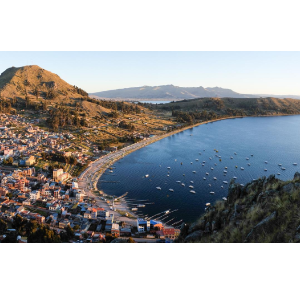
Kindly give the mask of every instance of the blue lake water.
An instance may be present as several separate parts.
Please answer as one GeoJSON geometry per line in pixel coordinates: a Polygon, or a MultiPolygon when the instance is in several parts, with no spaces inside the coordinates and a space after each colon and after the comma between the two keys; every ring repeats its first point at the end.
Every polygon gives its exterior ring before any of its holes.
{"type": "MultiPolygon", "coordinates": [[[[130,154],[114,164],[113,174],[106,171],[100,180],[111,181],[119,181],[119,183],[98,183],[98,188],[109,194],[119,196],[126,192],[129,199],[150,200],[145,203],[155,203],[139,209],[138,214],[151,216],[169,209],[177,211],[170,214],[164,221],[172,220],[167,224],[171,224],[182,219],[186,222],[193,222],[203,213],[207,202],[213,203],[217,200],[227,196],[229,182],[235,175],[238,183],[244,184],[256,178],[273,174],[284,180],[291,179],[296,171],[300,171],[300,116],[281,116],[279,117],[253,117],[223,120],[195,127],[166,138],[130,154]],[[193,186],[196,194],[190,193],[189,185],[193,186]],[[178,181],[184,182],[185,186],[175,182],[178,181]],[[282,170],[278,163],[287,169],[282,170]],[[226,166],[227,174],[223,175],[226,166]],[[222,182],[228,180],[228,185],[222,182]],[[168,190],[174,188],[174,193],[168,190]],[[144,176],[149,173],[149,178],[144,176]],[[157,190],[158,185],[162,190],[157,190]],[[293,163],[299,163],[295,167],[293,163]],[[209,194],[212,190],[215,194],[209,194]]],[[[137,201],[128,203],[143,203],[137,201]]]]}

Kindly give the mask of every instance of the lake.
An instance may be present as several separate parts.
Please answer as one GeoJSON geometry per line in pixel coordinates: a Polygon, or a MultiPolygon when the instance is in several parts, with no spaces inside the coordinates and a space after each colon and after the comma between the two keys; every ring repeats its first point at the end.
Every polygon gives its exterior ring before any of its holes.
{"type": "Polygon", "coordinates": [[[213,203],[217,200],[227,196],[229,182],[235,176],[238,183],[244,184],[256,178],[273,174],[284,180],[291,179],[300,166],[300,116],[281,116],[277,117],[252,117],[222,120],[198,126],[170,136],[126,156],[114,164],[113,173],[105,172],[100,180],[116,181],[120,183],[98,183],[98,188],[109,194],[119,196],[127,192],[129,200],[129,207],[135,207],[131,204],[145,204],[145,208],[139,208],[138,214],[151,216],[167,210],[177,210],[167,215],[166,221],[170,225],[181,220],[185,222],[193,222],[203,213],[207,202],[213,203]],[[193,186],[194,194],[190,193],[189,185],[193,186]],[[287,169],[283,171],[278,164],[287,169]],[[161,191],[155,188],[161,186],[161,191]],[[292,163],[298,163],[297,167],[292,163]],[[174,192],[168,190],[173,188],[174,192]]]}

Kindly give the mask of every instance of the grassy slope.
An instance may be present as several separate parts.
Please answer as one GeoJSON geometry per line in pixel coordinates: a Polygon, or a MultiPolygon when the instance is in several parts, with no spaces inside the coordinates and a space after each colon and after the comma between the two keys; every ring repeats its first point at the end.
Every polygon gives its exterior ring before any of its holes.
{"type": "Polygon", "coordinates": [[[296,173],[293,180],[289,181],[282,181],[273,176],[260,178],[258,181],[249,183],[243,187],[231,181],[227,201],[219,201],[213,206],[196,222],[183,228],[179,240],[181,242],[300,242],[300,174],[296,173]]]}

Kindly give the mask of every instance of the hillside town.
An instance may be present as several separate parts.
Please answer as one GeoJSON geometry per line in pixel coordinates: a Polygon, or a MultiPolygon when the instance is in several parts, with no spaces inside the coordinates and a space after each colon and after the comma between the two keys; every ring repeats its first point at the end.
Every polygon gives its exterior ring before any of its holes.
{"type": "Polygon", "coordinates": [[[155,220],[138,218],[133,215],[129,219],[127,213],[121,215],[116,209],[117,205],[110,205],[111,196],[103,195],[96,200],[78,186],[79,176],[91,162],[118,149],[107,149],[100,151],[95,147],[91,155],[83,148],[79,150],[71,133],[60,134],[43,130],[37,126],[38,120],[28,120],[18,115],[12,115],[0,114],[0,137],[1,141],[0,156],[0,242],[71,242],[75,243],[100,242],[172,242],[179,236],[180,230],[165,226],[160,222],[155,220]]]}

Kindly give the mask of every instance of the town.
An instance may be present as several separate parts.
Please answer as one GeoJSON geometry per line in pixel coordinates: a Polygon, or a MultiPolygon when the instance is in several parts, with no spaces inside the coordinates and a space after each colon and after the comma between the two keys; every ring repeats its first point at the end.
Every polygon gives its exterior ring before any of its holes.
{"type": "Polygon", "coordinates": [[[92,154],[83,147],[79,148],[73,134],[52,132],[46,131],[37,126],[38,120],[30,120],[18,115],[0,114],[0,137],[1,141],[0,156],[1,163],[0,168],[0,242],[71,242],[75,243],[102,242],[172,242],[179,236],[180,230],[165,225],[160,221],[140,218],[127,211],[123,197],[116,198],[93,191],[81,188],[80,179],[87,173],[90,163],[115,153],[118,149],[106,149],[101,151],[95,147],[92,154]]]}

